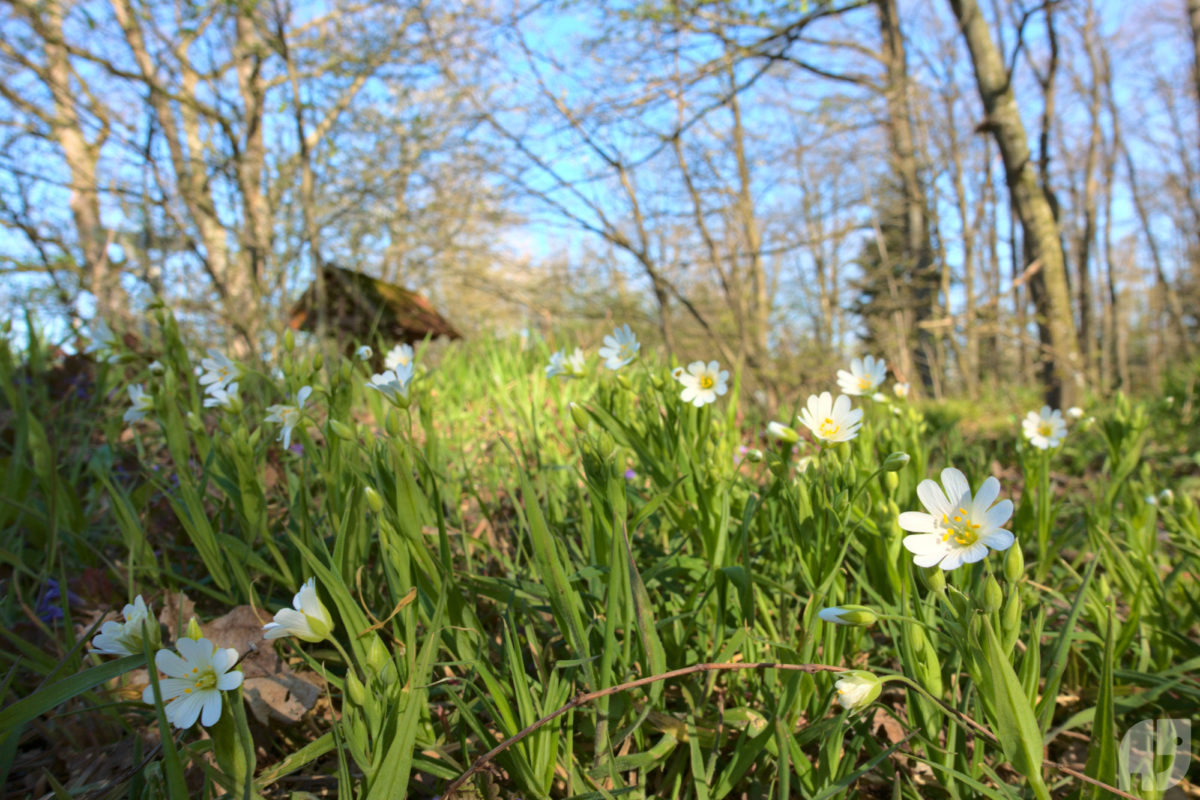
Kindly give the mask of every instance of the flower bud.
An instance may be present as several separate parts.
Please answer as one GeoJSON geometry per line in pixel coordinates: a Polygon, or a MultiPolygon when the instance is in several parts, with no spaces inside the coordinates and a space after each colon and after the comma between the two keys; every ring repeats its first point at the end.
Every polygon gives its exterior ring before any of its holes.
{"type": "Polygon", "coordinates": [[[352,442],[356,441],[356,436],[354,430],[345,424],[335,419],[328,419],[328,425],[330,430],[336,437],[345,441],[352,442]]]}
{"type": "Polygon", "coordinates": [[[203,421],[193,412],[189,411],[186,418],[186,422],[189,429],[195,434],[202,434],[204,431],[203,421]]]}
{"type": "Polygon", "coordinates": [[[617,374],[617,380],[618,384],[623,388],[627,390],[632,390],[633,388],[632,383],[629,379],[625,374],[617,374]]]}
{"type": "Polygon", "coordinates": [[[749,449],[744,456],[746,460],[751,463],[759,463],[764,460],[764,456],[761,450],[755,449],[749,449]]]}
{"type": "Polygon", "coordinates": [[[321,370],[324,365],[324,359],[322,353],[319,352],[314,355],[312,362],[312,371],[316,372],[321,370]]]}
{"type": "Polygon", "coordinates": [[[902,452],[893,452],[886,457],[881,468],[888,472],[894,472],[898,471],[908,464],[910,460],[909,454],[902,452]]]}
{"type": "Polygon", "coordinates": [[[884,481],[889,493],[893,493],[897,490],[899,483],[898,475],[894,472],[886,472],[884,475],[884,481]]]}
{"type": "Polygon", "coordinates": [[[799,435],[796,430],[781,423],[773,421],[768,424],[766,433],[770,439],[788,444],[793,444],[799,441],[799,435]]]}
{"type": "Polygon", "coordinates": [[[284,337],[284,348],[285,352],[290,353],[294,350],[295,343],[294,340],[294,334],[292,329],[288,328],[285,332],[284,337]]]}
{"type": "Polygon", "coordinates": [[[199,623],[196,617],[192,616],[189,621],[183,634],[183,638],[189,638],[195,640],[205,638],[199,623]]]}
{"type": "Polygon", "coordinates": [[[988,613],[994,612],[1000,608],[1004,600],[1004,594],[994,576],[989,575],[985,582],[982,593],[981,604],[981,609],[988,613]]]}
{"type": "Polygon", "coordinates": [[[1015,543],[1008,549],[1003,562],[1003,573],[1006,581],[1010,583],[1015,583],[1020,580],[1025,568],[1022,548],[1019,543],[1015,543]]]}
{"type": "Polygon", "coordinates": [[[1165,488],[1159,493],[1158,498],[1161,503],[1169,507],[1173,503],[1175,496],[1172,490],[1168,488],[1165,488]]]}
{"type": "Polygon", "coordinates": [[[154,360],[148,365],[148,369],[151,374],[157,376],[162,376],[165,372],[165,367],[160,361],[154,360]]]}
{"type": "Polygon", "coordinates": [[[924,570],[917,571],[923,583],[932,591],[940,593],[945,591],[946,587],[946,580],[944,571],[937,567],[924,570]]]}
{"type": "Polygon", "coordinates": [[[374,635],[367,646],[366,660],[368,666],[373,673],[379,674],[391,660],[390,656],[379,635],[374,635]]]}
{"type": "Polygon", "coordinates": [[[574,403],[570,403],[569,406],[571,416],[577,428],[581,430],[586,430],[588,426],[588,414],[582,407],[574,403]]]}
{"type": "Polygon", "coordinates": [[[346,361],[342,361],[338,373],[342,381],[346,382],[350,381],[353,375],[353,371],[350,362],[346,361]]]}
{"type": "Polygon", "coordinates": [[[373,355],[373,351],[371,347],[367,345],[362,345],[355,350],[354,356],[356,360],[365,362],[370,360],[373,355]]]}
{"type": "Polygon", "coordinates": [[[834,684],[837,692],[837,702],[845,709],[855,711],[863,710],[873,702],[880,694],[882,687],[882,681],[872,673],[860,670],[844,672],[843,677],[834,684]]]}
{"type": "Polygon", "coordinates": [[[347,671],[346,680],[346,687],[347,693],[354,704],[361,707],[365,705],[366,697],[366,689],[355,673],[353,669],[347,671]]]}
{"type": "Polygon", "coordinates": [[[859,605],[846,605],[842,606],[824,608],[818,613],[818,617],[826,622],[840,625],[859,626],[867,627],[877,622],[878,617],[870,608],[859,605]]]}
{"type": "Polygon", "coordinates": [[[398,437],[400,432],[400,425],[399,416],[393,411],[389,410],[385,420],[385,431],[392,437],[398,437]]]}
{"type": "Polygon", "coordinates": [[[383,506],[383,500],[381,496],[373,487],[368,486],[364,488],[364,495],[369,508],[375,513],[381,513],[383,506]]]}

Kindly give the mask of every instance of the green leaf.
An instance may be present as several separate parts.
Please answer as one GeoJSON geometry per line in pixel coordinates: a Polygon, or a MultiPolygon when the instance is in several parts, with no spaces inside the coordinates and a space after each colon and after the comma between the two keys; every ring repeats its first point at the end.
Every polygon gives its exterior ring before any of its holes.
{"type": "Polygon", "coordinates": [[[0,711],[0,731],[7,731],[26,724],[45,712],[126,672],[146,665],[145,656],[138,654],[123,657],[84,671],[38,690],[31,695],[12,704],[0,711]]]}

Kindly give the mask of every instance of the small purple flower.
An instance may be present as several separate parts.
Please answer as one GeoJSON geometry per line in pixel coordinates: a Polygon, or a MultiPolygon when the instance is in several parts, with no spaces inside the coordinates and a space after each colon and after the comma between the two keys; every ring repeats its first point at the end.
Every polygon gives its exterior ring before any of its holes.
{"type": "MultiPolygon", "coordinates": [[[[58,582],[54,578],[49,578],[44,586],[35,606],[35,613],[43,622],[51,623],[62,619],[64,615],[60,604],[61,592],[58,582]]],[[[68,590],[67,596],[68,604],[73,605],[81,604],[82,600],[74,593],[68,590]]]]}
{"type": "Polygon", "coordinates": [[[302,456],[304,452],[304,447],[302,443],[294,443],[289,446],[289,450],[297,455],[302,456]]]}
{"type": "Polygon", "coordinates": [[[624,476],[627,481],[631,481],[636,479],[637,475],[636,471],[632,468],[629,468],[625,471],[624,476]]]}

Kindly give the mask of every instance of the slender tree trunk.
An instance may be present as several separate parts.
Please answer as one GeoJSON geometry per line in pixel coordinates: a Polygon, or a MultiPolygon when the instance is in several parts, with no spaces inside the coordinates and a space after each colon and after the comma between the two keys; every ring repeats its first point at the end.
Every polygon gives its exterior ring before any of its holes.
{"type": "Polygon", "coordinates": [[[1187,0],[1187,10],[1193,51],[1192,70],[1193,87],[1196,93],[1195,101],[1197,114],[1200,122],[1200,0],[1187,0]]]}
{"type": "Polygon", "coordinates": [[[1063,253],[1057,222],[1043,187],[1039,183],[1031,158],[1026,135],[1009,77],[986,20],[974,0],[950,0],[950,5],[957,19],[970,52],[981,98],[988,117],[988,125],[1000,149],[1012,198],[1025,233],[1029,256],[1037,263],[1044,290],[1035,295],[1039,322],[1046,336],[1043,343],[1049,363],[1051,381],[1046,387],[1046,402],[1057,407],[1071,405],[1083,380],[1063,253]]]}
{"type": "Polygon", "coordinates": [[[917,340],[910,345],[906,334],[902,343],[913,352],[911,360],[915,364],[922,386],[928,391],[934,389],[931,359],[934,348],[934,333],[923,324],[930,320],[936,308],[940,276],[933,262],[927,195],[919,175],[911,106],[911,87],[907,71],[905,43],[899,22],[896,0],[876,0],[881,39],[881,56],[886,72],[885,96],[892,168],[900,182],[904,208],[904,252],[899,255],[902,267],[909,277],[910,310],[917,340]]]}

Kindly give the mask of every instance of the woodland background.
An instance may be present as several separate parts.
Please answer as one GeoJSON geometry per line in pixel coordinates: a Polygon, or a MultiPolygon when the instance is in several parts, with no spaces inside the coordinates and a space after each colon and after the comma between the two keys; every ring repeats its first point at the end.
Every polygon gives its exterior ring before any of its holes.
{"type": "Polygon", "coordinates": [[[554,2],[487,0],[291,3],[286,1],[5,0],[0,10],[0,288],[9,311],[28,308],[66,343],[93,314],[126,328],[161,296],[196,337],[246,353],[272,348],[317,262],[331,262],[422,291],[462,330],[476,334],[629,321],[676,352],[705,352],[744,368],[765,399],[848,353],[875,351],[922,394],[981,396],[1006,386],[1040,384],[1064,407],[1083,393],[1156,383],[1164,366],[1193,355],[1200,317],[1200,0],[1015,2],[956,0],[554,2]]]}

